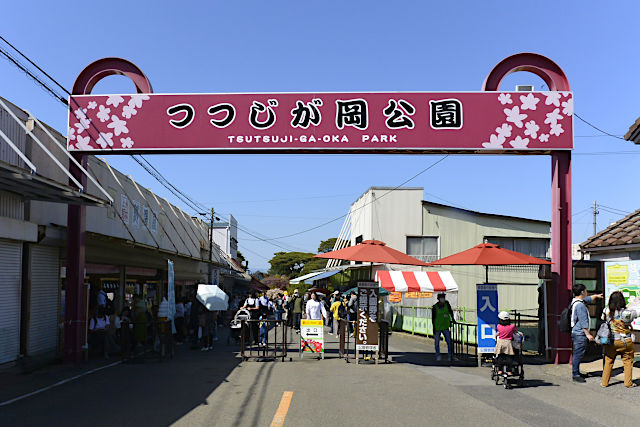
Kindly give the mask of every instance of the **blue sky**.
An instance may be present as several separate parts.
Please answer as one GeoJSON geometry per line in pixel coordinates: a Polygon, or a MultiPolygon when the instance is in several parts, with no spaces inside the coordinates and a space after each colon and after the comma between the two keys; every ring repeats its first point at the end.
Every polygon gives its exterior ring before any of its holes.
{"type": "MultiPolygon", "coordinates": [[[[557,62],[569,76],[578,115],[613,134],[622,136],[640,114],[639,56],[634,53],[639,7],[636,2],[617,2],[615,7],[587,2],[500,2],[389,2],[367,1],[283,2],[138,2],[113,0],[108,2],[31,1],[28,11],[16,1],[3,5],[1,34],[69,88],[83,67],[100,57],[117,56],[132,60],[147,74],[156,92],[428,91],[477,91],[492,67],[504,57],[527,50],[545,55],[557,62]]],[[[243,228],[271,237],[292,234],[345,214],[350,203],[370,186],[396,186],[440,158],[436,156],[329,155],[168,155],[147,157],[175,185],[224,216],[234,213],[243,228]]],[[[550,157],[452,156],[406,185],[425,187],[425,199],[450,202],[474,210],[550,220],[550,157]]],[[[587,209],[594,202],[626,212],[640,208],[638,194],[640,146],[604,135],[576,120],[573,164],[574,242],[582,242],[592,233],[591,216],[587,209]]],[[[0,60],[0,95],[33,112],[61,132],[66,126],[66,109],[5,60],[0,60]]],[[[240,247],[254,269],[266,269],[273,252],[283,249],[240,232],[240,247]]],[[[321,240],[338,234],[341,219],[319,229],[277,242],[287,248],[314,251],[321,240]]],[[[110,156],[107,161],[158,193],[182,205],[127,156],[110,156]]],[[[133,85],[124,78],[114,76],[98,84],[94,93],[130,92],[133,85]]],[[[542,84],[540,79],[528,73],[517,73],[504,80],[501,88],[512,91],[516,84],[542,84]]],[[[598,230],[622,216],[601,210],[598,230]]]]}

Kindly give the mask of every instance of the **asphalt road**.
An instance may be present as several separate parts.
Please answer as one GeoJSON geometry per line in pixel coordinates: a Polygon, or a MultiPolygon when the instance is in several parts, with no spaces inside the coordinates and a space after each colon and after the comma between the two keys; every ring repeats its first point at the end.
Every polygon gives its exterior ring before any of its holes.
{"type": "MultiPolygon", "coordinates": [[[[289,353],[294,361],[242,361],[237,354],[238,347],[221,341],[212,352],[201,352],[180,348],[172,361],[116,365],[7,405],[0,406],[0,426],[29,425],[160,426],[174,424],[182,426],[270,426],[285,392],[293,392],[284,423],[285,426],[366,426],[483,425],[588,426],[597,425],[640,426],[640,408],[626,399],[639,389],[628,390],[618,383],[606,390],[599,389],[598,378],[591,378],[587,384],[573,384],[567,375],[555,375],[543,366],[527,366],[525,387],[507,390],[490,382],[488,368],[444,366],[435,362],[431,346],[426,339],[393,333],[390,346],[395,362],[383,365],[347,363],[336,356],[336,337],[330,336],[326,360],[310,358],[299,359],[295,352],[289,353]]],[[[11,395],[12,385],[5,382],[0,388],[5,399],[11,395]]],[[[37,381],[30,379],[29,386],[35,389],[37,381]]],[[[14,387],[24,393],[24,385],[14,387]]]]}

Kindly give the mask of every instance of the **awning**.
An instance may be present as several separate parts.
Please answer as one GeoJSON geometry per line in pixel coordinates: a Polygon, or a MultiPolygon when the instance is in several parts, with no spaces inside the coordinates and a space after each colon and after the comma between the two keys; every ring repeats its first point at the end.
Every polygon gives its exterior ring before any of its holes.
{"type": "Polygon", "coordinates": [[[288,283],[293,284],[298,284],[306,281],[306,279],[309,279],[318,275],[322,273],[323,272],[313,272],[293,279],[288,283]]]}
{"type": "Polygon", "coordinates": [[[435,271],[431,272],[415,271],[396,271],[380,270],[376,272],[376,279],[382,288],[392,292],[458,292],[458,286],[449,271],[435,271]]]}
{"type": "Polygon", "coordinates": [[[341,270],[332,270],[334,271],[329,271],[323,272],[312,278],[314,279],[311,280],[315,281],[327,278],[332,276],[336,274],[341,272],[341,270]]]}

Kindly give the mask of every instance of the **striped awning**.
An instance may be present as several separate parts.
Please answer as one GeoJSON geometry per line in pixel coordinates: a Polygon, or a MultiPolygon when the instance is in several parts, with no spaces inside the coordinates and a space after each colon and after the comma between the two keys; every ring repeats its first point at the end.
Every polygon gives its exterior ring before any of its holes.
{"type": "Polygon", "coordinates": [[[395,271],[381,270],[376,272],[376,281],[378,281],[381,287],[391,292],[458,292],[458,286],[449,271],[431,271],[427,272],[419,271],[395,271]]]}

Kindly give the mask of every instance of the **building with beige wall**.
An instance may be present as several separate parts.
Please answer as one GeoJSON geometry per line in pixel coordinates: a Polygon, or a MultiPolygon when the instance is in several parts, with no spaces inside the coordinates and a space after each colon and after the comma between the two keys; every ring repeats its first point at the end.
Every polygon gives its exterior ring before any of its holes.
{"type": "MultiPolygon", "coordinates": [[[[468,210],[423,200],[424,188],[411,188],[371,187],[351,205],[342,234],[354,245],[364,240],[381,240],[391,247],[428,262],[436,260],[470,248],[484,242],[496,243],[505,248],[542,258],[549,258],[550,222],[468,210]]],[[[505,266],[489,268],[489,282],[502,284],[499,288],[500,310],[527,310],[530,314],[537,315],[538,303],[538,266],[505,266]]],[[[459,287],[457,306],[468,308],[469,315],[466,320],[475,320],[476,301],[475,286],[485,281],[485,269],[480,266],[446,266],[439,268],[451,271],[459,287]]],[[[380,265],[374,269],[398,269],[398,266],[380,265]]],[[[405,270],[412,270],[418,267],[401,266],[405,270]]]]}

